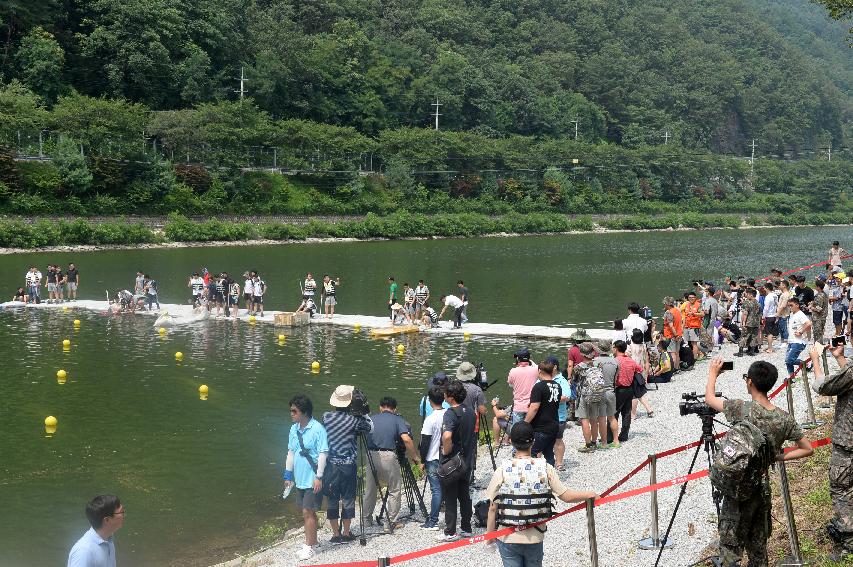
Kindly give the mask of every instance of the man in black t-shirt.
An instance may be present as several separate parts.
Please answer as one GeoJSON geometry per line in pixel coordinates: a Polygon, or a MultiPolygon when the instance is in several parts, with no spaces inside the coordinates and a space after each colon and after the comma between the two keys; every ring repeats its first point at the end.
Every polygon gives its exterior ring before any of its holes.
{"type": "Polygon", "coordinates": [[[805,276],[796,276],[796,287],[794,287],[792,291],[793,295],[799,299],[802,312],[811,318],[811,313],[808,305],[814,300],[815,295],[814,290],[806,285],[805,280],[805,276]]]}
{"type": "MultiPolygon", "coordinates": [[[[451,380],[446,387],[445,400],[452,406],[444,412],[442,427],[441,462],[444,462],[459,453],[463,456],[469,471],[473,466],[476,448],[475,413],[463,404],[467,394],[463,384],[458,380],[451,380]]],[[[471,475],[467,473],[454,482],[448,483],[442,482],[442,494],[445,505],[445,532],[438,539],[445,542],[454,541],[462,537],[471,537],[472,505],[469,486],[471,475]],[[457,501],[459,502],[461,530],[459,534],[456,533],[457,510],[457,501]]]]}
{"type": "Polygon", "coordinates": [[[68,299],[72,301],[77,301],[77,292],[79,281],[79,274],[75,264],[74,263],[70,263],[66,272],[66,282],[68,293],[68,299]]]}
{"type": "Polygon", "coordinates": [[[555,466],[554,446],[559,430],[559,422],[558,413],[562,390],[559,384],[553,381],[556,370],[554,363],[545,361],[539,364],[539,381],[533,386],[530,396],[530,403],[524,420],[533,426],[534,438],[531,454],[535,456],[541,453],[549,464],[555,466]]]}

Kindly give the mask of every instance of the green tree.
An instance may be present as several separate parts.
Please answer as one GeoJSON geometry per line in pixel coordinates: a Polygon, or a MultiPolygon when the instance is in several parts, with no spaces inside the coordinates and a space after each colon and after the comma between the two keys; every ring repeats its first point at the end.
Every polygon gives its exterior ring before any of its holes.
{"type": "Polygon", "coordinates": [[[35,92],[51,103],[55,101],[62,88],[61,76],[65,60],[65,53],[52,34],[37,26],[23,38],[16,54],[16,60],[21,80],[35,92]]]}
{"type": "Polygon", "coordinates": [[[87,152],[122,157],[127,157],[141,152],[143,132],[149,119],[149,111],[144,105],[118,100],[107,100],[74,93],[67,96],[60,97],[52,112],[50,122],[51,128],[73,138],[84,145],[87,152]]]}
{"type": "Polygon", "coordinates": [[[49,115],[43,107],[42,102],[38,96],[20,82],[14,80],[10,84],[0,87],[0,145],[8,145],[12,147],[18,147],[18,134],[36,136],[39,130],[45,127],[49,115]]]}
{"type": "Polygon", "coordinates": [[[58,169],[62,187],[69,196],[82,196],[89,192],[92,182],[92,175],[87,166],[86,159],[81,153],[79,145],[67,136],[61,136],[53,152],[52,158],[54,166],[58,169]]]}

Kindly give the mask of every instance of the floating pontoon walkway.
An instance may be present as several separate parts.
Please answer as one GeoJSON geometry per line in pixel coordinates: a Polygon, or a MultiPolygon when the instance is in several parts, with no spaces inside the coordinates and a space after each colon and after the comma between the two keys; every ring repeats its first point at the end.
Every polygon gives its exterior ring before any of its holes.
{"type": "MultiPolygon", "coordinates": [[[[453,329],[451,321],[441,321],[439,328],[425,329],[421,332],[426,334],[483,336],[540,338],[545,339],[567,339],[578,329],[574,327],[558,327],[481,323],[467,323],[460,329],[453,329]]],[[[330,319],[317,315],[309,321],[311,325],[328,325],[352,328],[377,329],[390,327],[389,317],[337,314],[330,319]]],[[[71,312],[82,309],[107,313],[109,305],[106,301],[81,300],[59,304],[51,304],[45,303],[25,305],[19,302],[9,302],[0,304],[0,309],[47,309],[71,312]]],[[[150,317],[153,321],[165,311],[177,319],[180,326],[180,319],[192,317],[193,311],[190,305],[162,304],[159,311],[136,311],[135,315],[150,317]]],[[[600,329],[587,329],[588,334],[595,339],[612,337],[612,332],[600,329]]],[[[273,323],[275,315],[282,311],[266,311],[263,317],[256,316],[256,323],[273,323]]],[[[218,317],[212,314],[207,322],[217,322],[230,320],[224,316],[218,317]]],[[[248,324],[248,316],[242,308],[241,313],[237,320],[248,324]]],[[[130,315],[126,313],[118,316],[130,315]]]]}

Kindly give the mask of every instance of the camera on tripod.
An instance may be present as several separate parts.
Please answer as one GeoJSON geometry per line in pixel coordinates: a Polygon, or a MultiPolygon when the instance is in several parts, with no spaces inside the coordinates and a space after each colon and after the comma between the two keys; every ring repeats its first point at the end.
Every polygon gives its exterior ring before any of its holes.
{"type": "Polygon", "coordinates": [[[355,417],[366,417],[370,412],[367,396],[359,389],[354,389],[352,393],[352,400],[348,410],[350,414],[355,417]]]}
{"type": "MultiPolygon", "coordinates": [[[[688,393],[682,393],[682,400],[679,404],[679,411],[681,416],[693,414],[701,416],[711,416],[716,415],[718,411],[709,406],[704,400],[705,395],[697,395],[695,391],[688,393]]],[[[722,393],[716,391],[716,396],[721,397],[722,393]]]]}
{"type": "Polygon", "coordinates": [[[488,388],[495,384],[498,381],[496,380],[490,383],[488,380],[487,372],[484,363],[481,362],[475,365],[476,371],[475,382],[481,389],[484,392],[488,390],[488,388]]]}

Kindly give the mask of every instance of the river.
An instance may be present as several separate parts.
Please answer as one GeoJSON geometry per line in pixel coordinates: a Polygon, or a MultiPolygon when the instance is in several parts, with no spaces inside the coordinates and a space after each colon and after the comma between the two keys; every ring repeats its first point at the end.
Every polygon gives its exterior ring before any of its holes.
{"type": "MultiPolygon", "coordinates": [[[[415,407],[426,377],[438,370],[453,370],[463,360],[485,363],[492,379],[502,379],[488,394],[508,396],[503,380],[515,349],[526,344],[537,358],[549,353],[565,354],[562,343],[508,338],[407,336],[405,355],[396,355],[392,344],[349,329],[325,327],[293,330],[279,346],[275,327],[222,321],[175,329],[160,338],[147,317],[115,317],[74,309],[68,310],[0,310],[0,340],[5,368],[0,385],[0,506],[0,566],[61,565],[71,545],[87,527],[83,512],[85,501],[98,492],[118,493],[127,510],[124,528],[115,536],[120,566],[207,565],[259,545],[256,535],[263,524],[298,527],[298,512],[278,497],[289,418],[288,401],[295,393],[308,392],[319,414],[328,408],[328,397],[336,385],[349,382],[365,390],[373,405],[384,395],[396,396],[403,414],[419,427],[415,407]],[[59,418],[57,434],[47,438],[42,422],[48,414],[59,418]],[[68,371],[68,383],[59,386],[55,374],[60,368],[68,371]],[[209,400],[199,401],[198,385],[209,385],[209,400]],[[321,361],[320,374],[309,372],[311,360],[321,361]],[[186,354],[182,364],[174,361],[176,350],[186,354]],[[72,349],[63,352],[61,342],[70,338],[72,349]]],[[[27,265],[76,262],[81,273],[81,298],[104,299],[105,290],[132,286],[136,270],[147,271],[160,282],[161,302],[186,302],[186,276],[203,267],[240,276],[245,269],[258,269],[270,288],[266,303],[271,309],[294,308],[299,302],[299,282],[307,271],[340,275],[339,308],[344,313],[383,314],[387,295],[387,276],[394,275],[399,283],[425,278],[434,296],[453,291],[459,278],[471,289],[470,318],[475,321],[603,328],[609,320],[623,316],[629,299],[649,304],[657,315],[662,296],[682,293],[693,278],[721,280],[724,273],[764,276],[772,266],[787,268],[825,259],[831,240],[853,241],[853,227],[824,227],[344,243],[7,255],[0,257],[0,288],[8,297],[22,281],[27,265]]]]}

